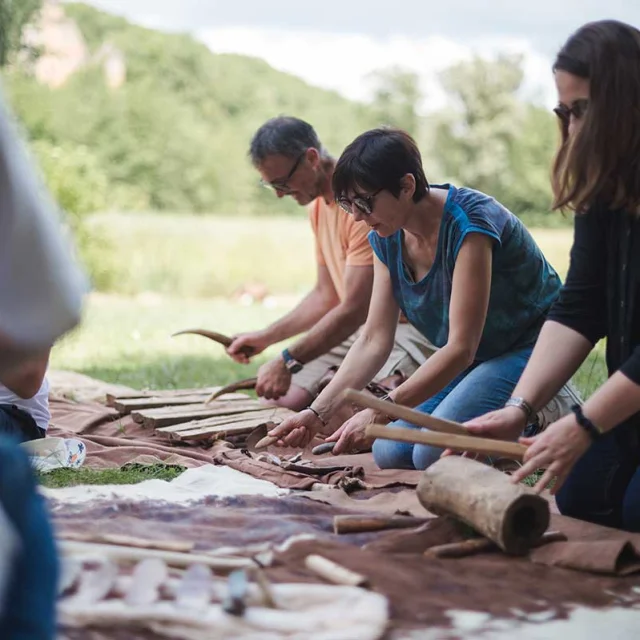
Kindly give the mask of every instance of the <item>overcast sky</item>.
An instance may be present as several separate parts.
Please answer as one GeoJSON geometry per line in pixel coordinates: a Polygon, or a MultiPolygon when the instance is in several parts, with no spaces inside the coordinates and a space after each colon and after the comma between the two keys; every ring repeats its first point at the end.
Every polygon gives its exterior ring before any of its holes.
{"type": "Polygon", "coordinates": [[[585,21],[612,17],[640,26],[640,0],[441,0],[437,2],[426,0],[324,0],[320,2],[277,0],[86,0],[91,4],[152,28],[187,31],[204,41],[213,51],[242,53],[262,57],[275,67],[302,76],[310,83],[335,89],[352,98],[366,99],[372,88],[367,73],[385,66],[400,65],[419,73],[426,98],[425,108],[440,106],[442,96],[437,85],[437,72],[455,62],[477,53],[488,57],[505,50],[524,54],[528,94],[548,104],[554,100],[549,68],[554,53],[570,33],[585,21]]]}

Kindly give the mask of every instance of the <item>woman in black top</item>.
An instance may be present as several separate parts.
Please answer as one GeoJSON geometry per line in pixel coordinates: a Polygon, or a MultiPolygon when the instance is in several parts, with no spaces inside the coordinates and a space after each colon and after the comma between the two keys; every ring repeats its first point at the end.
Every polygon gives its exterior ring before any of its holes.
{"type": "Polygon", "coordinates": [[[640,123],[640,30],[614,20],[588,23],[571,36],[558,55],[553,69],[560,102],[555,110],[561,123],[562,141],[552,173],[556,208],[575,211],[575,230],[570,267],[565,286],[541,332],[529,362],[507,406],[468,423],[469,430],[479,435],[515,439],[531,413],[543,406],[575,372],[601,337],[607,339],[606,361],[610,378],[581,406],[535,437],[521,440],[528,447],[523,467],[512,477],[516,483],[540,467],[547,469],[536,486],[539,491],[555,480],[553,487],[561,513],[609,526],[640,532],[640,123]]]}

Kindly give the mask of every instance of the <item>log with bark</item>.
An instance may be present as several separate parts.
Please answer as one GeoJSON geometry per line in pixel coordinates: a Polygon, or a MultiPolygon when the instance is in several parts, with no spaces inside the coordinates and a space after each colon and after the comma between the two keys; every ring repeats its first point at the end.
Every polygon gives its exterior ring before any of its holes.
{"type": "Polygon", "coordinates": [[[439,460],[426,469],[417,487],[417,496],[422,505],[433,513],[452,516],[464,522],[492,541],[505,552],[514,555],[523,555],[540,540],[550,523],[549,503],[524,484],[513,484],[509,476],[489,466],[471,459],[457,456],[448,456],[439,460]]]}

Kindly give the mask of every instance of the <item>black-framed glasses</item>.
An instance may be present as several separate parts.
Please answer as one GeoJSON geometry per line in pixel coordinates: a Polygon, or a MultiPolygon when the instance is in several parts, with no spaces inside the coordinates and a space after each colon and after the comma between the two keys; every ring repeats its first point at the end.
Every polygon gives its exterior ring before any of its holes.
{"type": "Polygon", "coordinates": [[[351,199],[345,198],[346,197],[339,198],[337,202],[342,209],[349,214],[354,215],[354,207],[358,209],[363,215],[371,215],[373,211],[373,202],[375,197],[384,189],[380,188],[373,193],[368,195],[357,196],[351,199]]]}
{"type": "Polygon", "coordinates": [[[577,119],[581,119],[586,113],[588,109],[589,103],[589,99],[579,99],[574,101],[570,107],[563,104],[560,104],[553,109],[554,112],[564,125],[568,125],[572,116],[577,119]]]}
{"type": "Polygon", "coordinates": [[[291,190],[287,183],[294,175],[306,153],[305,149],[298,157],[286,177],[269,182],[263,179],[259,180],[261,185],[274,191],[285,193],[290,193],[291,190]]]}

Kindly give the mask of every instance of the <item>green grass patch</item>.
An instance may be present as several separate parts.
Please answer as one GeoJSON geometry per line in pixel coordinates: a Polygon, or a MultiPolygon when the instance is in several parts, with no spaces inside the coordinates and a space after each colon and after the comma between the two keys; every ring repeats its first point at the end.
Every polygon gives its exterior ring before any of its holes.
{"type": "Polygon", "coordinates": [[[87,469],[57,469],[45,474],[38,474],[38,480],[44,487],[57,488],[81,485],[136,484],[145,480],[156,479],[168,481],[172,480],[183,472],[186,468],[176,465],[164,465],[160,464],[152,465],[129,464],[120,468],[99,470],[87,469]]]}
{"type": "MultiPolygon", "coordinates": [[[[112,293],[133,295],[148,291],[176,297],[214,297],[235,295],[246,285],[259,285],[272,295],[305,293],[312,285],[316,276],[314,240],[306,213],[302,209],[297,217],[269,217],[251,218],[236,216],[201,216],[190,214],[129,214],[107,213],[93,215],[88,220],[87,229],[98,242],[92,243],[97,253],[91,260],[92,268],[101,272],[95,276],[112,293]]],[[[564,278],[567,269],[572,230],[566,229],[533,229],[532,233],[549,260],[564,278]]]]}

